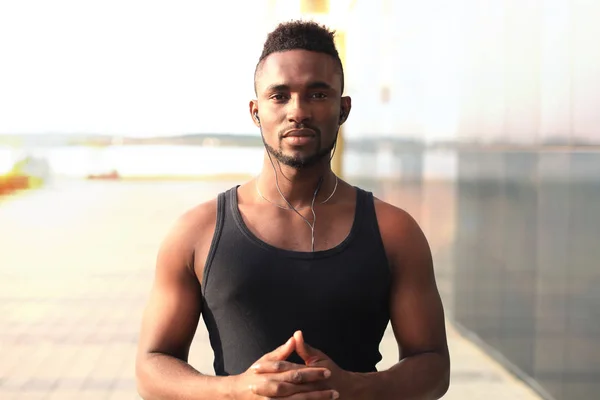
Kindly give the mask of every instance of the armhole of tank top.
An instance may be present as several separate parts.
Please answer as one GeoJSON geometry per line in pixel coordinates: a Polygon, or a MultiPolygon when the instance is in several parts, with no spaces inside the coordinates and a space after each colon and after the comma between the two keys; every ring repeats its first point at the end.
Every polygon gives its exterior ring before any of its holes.
{"type": "Polygon", "coordinates": [[[369,204],[367,206],[372,216],[372,221],[375,239],[385,261],[387,268],[390,273],[392,272],[392,268],[386,251],[381,232],[378,220],[377,215],[374,196],[372,192],[367,192],[367,201],[364,202],[369,204]]]}
{"type": "Polygon", "coordinates": [[[207,255],[203,271],[202,282],[201,287],[202,295],[205,295],[209,274],[212,264],[213,259],[215,255],[223,228],[224,222],[225,205],[225,201],[226,197],[224,192],[218,195],[217,200],[217,212],[215,228],[208,254],[207,255]]]}

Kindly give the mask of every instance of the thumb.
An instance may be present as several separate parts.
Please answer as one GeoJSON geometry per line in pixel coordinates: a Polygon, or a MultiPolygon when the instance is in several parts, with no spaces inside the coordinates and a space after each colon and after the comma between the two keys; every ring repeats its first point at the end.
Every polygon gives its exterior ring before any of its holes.
{"type": "Polygon", "coordinates": [[[305,361],[306,365],[310,365],[327,359],[324,353],[314,348],[304,341],[303,335],[301,331],[294,332],[294,337],[296,344],[296,353],[305,361]]]}
{"type": "Polygon", "coordinates": [[[263,358],[263,360],[276,361],[283,361],[287,359],[294,351],[296,349],[295,338],[291,337],[286,343],[277,348],[271,352],[266,354],[263,358]]]}

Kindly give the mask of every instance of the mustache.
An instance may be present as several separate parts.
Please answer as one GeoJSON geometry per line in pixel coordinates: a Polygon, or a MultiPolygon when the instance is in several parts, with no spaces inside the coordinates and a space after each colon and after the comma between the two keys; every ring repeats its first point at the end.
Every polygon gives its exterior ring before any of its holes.
{"type": "Polygon", "coordinates": [[[321,136],[321,132],[319,128],[309,123],[301,123],[297,124],[294,124],[286,127],[282,129],[278,132],[278,137],[281,138],[285,135],[285,133],[291,130],[296,129],[309,129],[313,131],[314,131],[316,136],[319,137],[321,136]]]}

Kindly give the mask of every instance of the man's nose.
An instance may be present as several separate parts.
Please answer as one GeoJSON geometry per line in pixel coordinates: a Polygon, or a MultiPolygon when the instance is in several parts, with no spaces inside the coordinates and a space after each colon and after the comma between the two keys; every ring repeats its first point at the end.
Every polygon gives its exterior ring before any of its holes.
{"type": "Polygon", "coordinates": [[[303,123],[311,119],[312,116],[310,108],[306,101],[304,101],[301,97],[297,96],[293,96],[291,100],[288,105],[288,118],[289,122],[293,122],[298,124],[303,123]]]}

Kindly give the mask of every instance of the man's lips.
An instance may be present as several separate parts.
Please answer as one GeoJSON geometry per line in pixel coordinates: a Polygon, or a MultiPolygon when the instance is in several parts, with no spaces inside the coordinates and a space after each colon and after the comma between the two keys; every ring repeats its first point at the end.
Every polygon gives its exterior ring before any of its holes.
{"type": "Polygon", "coordinates": [[[316,134],[314,130],[306,128],[301,128],[303,129],[294,129],[286,131],[284,135],[283,134],[283,138],[290,137],[309,137],[316,136],[316,134]]]}

